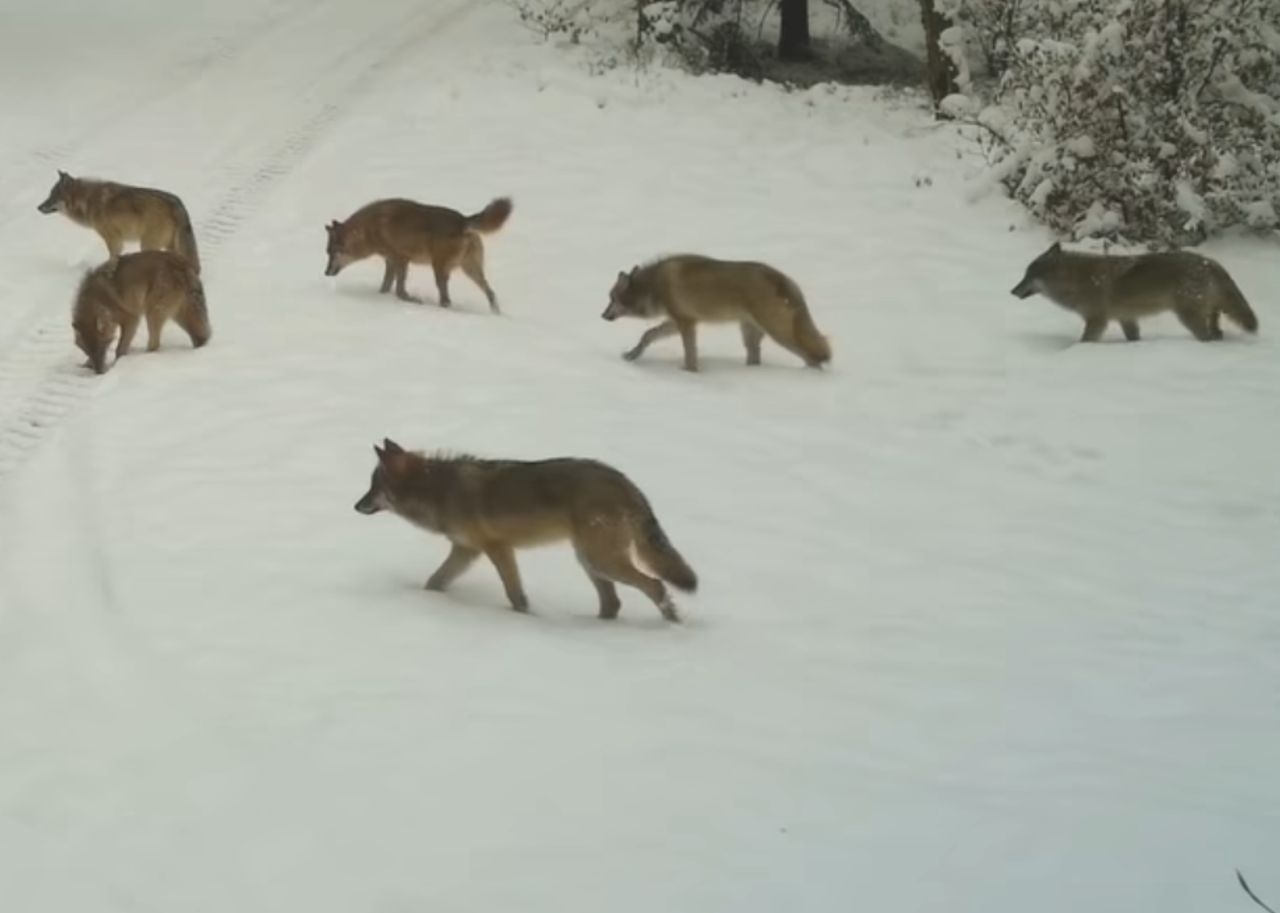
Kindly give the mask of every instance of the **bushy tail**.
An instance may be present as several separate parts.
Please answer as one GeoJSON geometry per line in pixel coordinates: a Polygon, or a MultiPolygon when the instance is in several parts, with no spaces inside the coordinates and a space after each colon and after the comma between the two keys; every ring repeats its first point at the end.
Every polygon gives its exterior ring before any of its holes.
{"type": "Polygon", "coordinates": [[[190,217],[184,205],[179,200],[175,200],[175,207],[174,218],[177,223],[176,240],[176,252],[185,258],[191,265],[198,276],[200,272],[201,266],[197,243],[190,217]]]}
{"type": "Polygon", "coordinates": [[[803,351],[809,364],[813,366],[819,366],[831,360],[832,352],[829,340],[819,332],[805,305],[801,302],[795,313],[794,322],[794,330],[797,344],[803,351]]]}
{"type": "Polygon", "coordinates": [[[776,342],[801,357],[809,366],[816,367],[831,361],[832,353],[829,341],[816,327],[809,312],[806,301],[798,285],[783,273],[769,268],[774,280],[776,294],[782,301],[783,307],[764,307],[761,312],[753,315],[759,326],[776,342]]]}
{"type": "Polygon", "coordinates": [[[1242,329],[1250,333],[1257,333],[1259,326],[1258,318],[1229,274],[1222,270],[1219,277],[1223,287],[1222,312],[1242,329]]]}
{"type": "Polygon", "coordinates": [[[687,592],[695,591],[698,583],[696,574],[669,540],[648,503],[642,499],[641,513],[633,519],[633,534],[637,552],[644,563],[660,577],[678,589],[687,592]]]}
{"type": "Polygon", "coordinates": [[[479,232],[483,234],[495,232],[501,229],[513,211],[513,201],[508,197],[501,197],[493,200],[479,212],[466,217],[466,226],[467,230],[479,232]]]}

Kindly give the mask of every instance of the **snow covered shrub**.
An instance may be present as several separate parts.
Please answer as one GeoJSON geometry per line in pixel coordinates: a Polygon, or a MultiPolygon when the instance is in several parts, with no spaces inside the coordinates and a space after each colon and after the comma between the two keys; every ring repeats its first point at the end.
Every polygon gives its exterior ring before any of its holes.
{"type": "Polygon", "coordinates": [[[520,17],[521,22],[547,39],[562,38],[576,44],[594,29],[595,0],[509,0],[520,17]]]}
{"type": "Polygon", "coordinates": [[[654,46],[672,51],[684,65],[696,72],[725,72],[754,77],[761,71],[761,64],[757,50],[744,29],[749,0],[658,0],[641,5],[638,14],[638,39],[642,49],[646,46],[654,46]]]}
{"type": "Polygon", "coordinates": [[[1233,224],[1275,230],[1280,218],[1280,0],[1025,0],[1011,10],[1004,0],[957,0],[960,22],[986,21],[974,17],[990,14],[1008,24],[1003,35],[991,39],[991,59],[1004,67],[990,105],[977,116],[989,139],[994,167],[1011,194],[1054,228],[1077,237],[1098,236],[1168,245],[1194,242],[1233,224]]]}

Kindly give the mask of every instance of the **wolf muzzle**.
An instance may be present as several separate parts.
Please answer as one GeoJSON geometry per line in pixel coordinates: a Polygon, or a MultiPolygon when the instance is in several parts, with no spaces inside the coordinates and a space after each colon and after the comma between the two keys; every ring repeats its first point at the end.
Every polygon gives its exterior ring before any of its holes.
{"type": "Polygon", "coordinates": [[[1024,299],[1034,294],[1036,290],[1032,281],[1025,278],[1012,288],[1011,294],[1020,299],[1024,299]]]}
{"type": "Polygon", "coordinates": [[[51,198],[49,198],[37,206],[38,211],[44,214],[51,214],[57,211],[57,202],[51,198]]]}
{"type": "Polygon", "coordinates": [[[331,259],[327,264],[323,274],[330,277],[335,276],[339,273],[341,268],[331,259]]]}
{"type": "Polygon", "coordinates": [[[620,312],[612,302],[606,308],[601,315],[602,319],[609,321],[614,321],[620,316],[620,312]]]}
{"type": "Polygon", "coordinates": [[[367,515],[372,515],[382,510],[375,502],[374,492],[371,490],[355,503],[354,508],[357,512],[367,515]]]}

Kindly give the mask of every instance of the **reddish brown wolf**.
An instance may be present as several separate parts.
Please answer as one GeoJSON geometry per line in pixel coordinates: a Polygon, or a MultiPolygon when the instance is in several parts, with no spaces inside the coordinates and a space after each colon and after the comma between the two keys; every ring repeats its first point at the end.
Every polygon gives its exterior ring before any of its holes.
{"type": "Polygon", "coordinates": [[[688,593],[697,589],[697,576],[668,539],[644,494],[627,476],[612,467],[594,460],[566,458],[530,461],[480,459],[468,456],[428,456],[408,451],[389,439],[374,448],[377,458],[369,490],[354,506],[363,515],[389,510],[425,530],[447,537],[453,550],[426,583],[427,589],[443,591],[483,553],[495,565],[513,609],[527,612],[528,604],[516,563],[515,549],[568,539],[598,594],[600,618],[615,619],[621,606],[615,583],[627,584],[644,592],[669,622],[680,620],[663,580],[688,593]],[[632,562],[632,549],[661,580],[646,574],[632,562]]]}
{"type": "Polygon", "coordinates": [[[381,256],[386,263],[380,293],[388,293],[394,281],[396,295],[403,300],[421,303],[421,298],[409,295],[406,289],[407,270],[410,263],[430,264],[433,269],[441,307],[449,307],[451,303],[448,287],[449,276],[458,266],[484,292],[492,312],[499,313],[498,299],[484,276],[484,249],[481,234],[492,233],[502,228],[513,211],[512,200],[504,197],[494,200],[478,213],[467,217],[455,210],[399,198],[379,200],[366,205],[342,222],[335,220],[326,226],[328,260],[324,275],[335,276],[348,265],[371,256],[381,256]]]}
{"type": "Polygon", "coordinates": [[[190,262],[180,255],[164,251],[143,251],[124,255],[87,272],[80,283],[73,308],[72,321],[76,344],[88,358],[88,363],[98,375],[107,371],[106,352],[118,330],[117,359],[127,354],[140,322],[145,318],[148,331],[148,351],[159,349],[163,325],[171,318],[188,334],[194,347],[200,348],[208,342],[212,333],[202,283],[190,262]]]}

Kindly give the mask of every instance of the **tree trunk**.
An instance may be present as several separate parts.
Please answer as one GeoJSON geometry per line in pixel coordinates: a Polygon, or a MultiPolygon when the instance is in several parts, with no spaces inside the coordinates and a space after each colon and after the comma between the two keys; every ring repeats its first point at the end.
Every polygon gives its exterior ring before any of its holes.
{"type": "Polygon", "coordinates": [[[812,57],[808,15],[808,0],[780,0],[781,27],[778,48],[779,59],[791,61],[808,60],[812,57]]]}
{"type": "Polygon", "coordinates": [[[952,25],[947,18],[936,11],[935,0],[920,0],[921,11],[926,43],[926,84],[936,106],[943,98],[957,91],[955,66],[940,46],[940,34],[952,25]]]}

